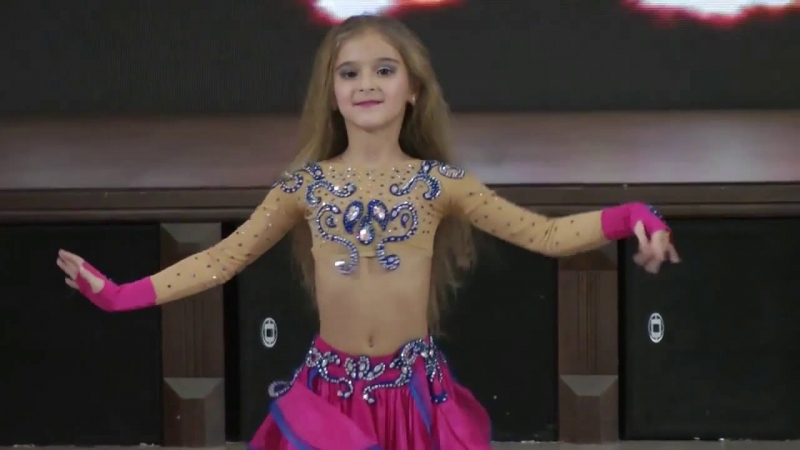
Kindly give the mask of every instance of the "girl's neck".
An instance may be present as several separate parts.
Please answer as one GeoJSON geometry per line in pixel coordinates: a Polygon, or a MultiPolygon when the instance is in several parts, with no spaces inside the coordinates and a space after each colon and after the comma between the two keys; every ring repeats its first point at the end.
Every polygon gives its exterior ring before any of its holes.
{"type": "Polygon", "coordinates": [[[348,139],[348,147],[340,157],[341,161],[351,165],[366,167],[376,167],[404,163],[413,159],[403,152],[399,144],[399,128],[393,127],[372,132],[359,129],[355,127],[347,127],[348,139]]]}

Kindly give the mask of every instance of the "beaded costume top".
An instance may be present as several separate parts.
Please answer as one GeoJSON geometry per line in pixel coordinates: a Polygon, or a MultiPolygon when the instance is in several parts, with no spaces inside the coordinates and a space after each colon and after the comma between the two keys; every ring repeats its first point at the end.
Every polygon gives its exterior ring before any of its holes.
{"type": "Polygon", "coordinates": [[[403,254],[432,255],[435,232],[442,218],[454,214],[463,215],[476,227],[496,237],[529,250],[551,256],[569,255],[597,246],[605,240],[601,229],[599,212],[580,214],[562,218],[548,218],[515,205],[501,198],[474,177],[459,168],[435,161],[414,161],[406,165],[384,169],[363,169],[336,162],[312,163],[293,173],[288,173],[277,183],[247,221],[232,234],[210,249],[187,258],[152,276],[159,302],[187,296],[227,281],[279,241],[301,220],[305,220],[311,228],[313,253],[335,254],[335,268],[345,276],[357,270],[364,258],[375,258],[386,271],[393,271],[403,264],[403,254]]]}

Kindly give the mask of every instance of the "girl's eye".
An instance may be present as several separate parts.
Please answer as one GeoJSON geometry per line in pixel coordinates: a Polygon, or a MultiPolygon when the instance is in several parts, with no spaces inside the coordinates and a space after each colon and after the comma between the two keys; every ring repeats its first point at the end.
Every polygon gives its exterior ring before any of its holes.
{"type": "Polygon", "coordinates": [[[383,67],[378,70],[378,74],[380,75],[384,75],[384,76],[392,74],[394,71],[392,68],[388,67],[383,67]]]}
{"type": "Polygon", "coordinates": [[[357,76],[356,72],[351,70],[346,70],[341,72],[340,71],[340,76],[345,79],[352,78],[356,76],[357,76]]]}

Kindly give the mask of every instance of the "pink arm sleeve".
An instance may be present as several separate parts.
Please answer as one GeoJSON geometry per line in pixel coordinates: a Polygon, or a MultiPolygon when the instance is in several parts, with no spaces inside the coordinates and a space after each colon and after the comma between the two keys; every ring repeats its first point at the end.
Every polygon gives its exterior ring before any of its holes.
{"type": "Polygon", "coordinates": [[[660,231],[669,231],[669,229],[661,217],[653,207],[640,203],[630,203],[605,209],[603,209],[601,217],[601,224],[605,237],[610,240],[619,240],[627,238],[633,235],[633,230],[636,224],[641,221],[643,223],[646,233],[650,236],[654,233],[660,231]]]}
{"type": "Polygon", "coordinates": [[[140,309],[156,305],[156,294],[152,283],[148,277],[120,286],[108,279],[88,263],[84,262],[82,267],[104,281],[103,287],[98,292],[94,292],[88,282],[80,276],[75,280],[79,287],[80,292],[99,308],[108,312],[115,312],[140,309]]]}

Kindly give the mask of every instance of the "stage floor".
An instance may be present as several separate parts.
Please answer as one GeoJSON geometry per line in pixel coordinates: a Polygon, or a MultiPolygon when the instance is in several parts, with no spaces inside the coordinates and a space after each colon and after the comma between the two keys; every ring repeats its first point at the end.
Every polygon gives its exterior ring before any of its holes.
{"type": "MultiPolygon", "coordinates": [[[[682,441],[656,442],[652,441],[630,441],[613,444],[597,445],[581,445],[558,443],[495,443],[494,450],[793,450],[800,449],[800,441],[782,441],[778,442],[764,441],[728,441],[716,442],[682,441]]],[[[143,445],[138,447],[114,447],[110,446],[90,447],[57,446],[37,447],[48,450],[128,450],[146,448],[157,450],[162,448],[143,445]]],[[[230,444],[224,447],[212,447],[208,450],[245,450],[245,444],[230,444]]],[[[0,450],[18,450],[26,446],[16,446],[14,447],[0,447],[0,450]]],[[[166,447],[162,450],[198,450],[175,447],[166,447]]]]}

